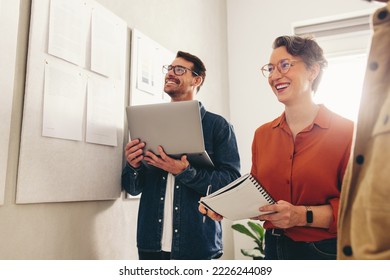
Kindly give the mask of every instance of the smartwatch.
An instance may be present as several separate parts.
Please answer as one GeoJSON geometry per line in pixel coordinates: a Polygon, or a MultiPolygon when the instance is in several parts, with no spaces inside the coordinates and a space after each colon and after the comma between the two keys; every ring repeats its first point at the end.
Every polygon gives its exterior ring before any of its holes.
{"type": "Polygon", "coordinates": [[[306,223],[309,224],[313,223],[313,214],[312,210],[310,206],[305,206],[306,210],[306,223]]]}

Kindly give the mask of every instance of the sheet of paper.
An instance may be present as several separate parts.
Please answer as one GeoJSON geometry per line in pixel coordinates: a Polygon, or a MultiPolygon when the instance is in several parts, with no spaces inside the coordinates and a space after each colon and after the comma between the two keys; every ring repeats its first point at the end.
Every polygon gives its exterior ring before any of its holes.
{"type": "Polygon", "coordinates": [[[117,99],[116,89],[114,83],[110,80],[106,80],[94,78],[90,78],[88,81],[87,115],[86,142],[106,145],[117,146],[118,113],[117,115],[119,105],[117,99]]]}
{"type": "Polygon", "coordinates": [[[134,105],[151,104],[165,102],[170,102],[170,97],[163,90],[165,73],[164,75],[162,71],[162,66],[171,64],[175,57],[176,53],[174,53],[165,48],[135,28],[132,29],[131,48],[130,71],[130,86],[131,94],[129,104],[134,105]]]}
{"type": "Polygon", "coordinates": [[[104,10],[93,10],[92,13],[91,42],[91,70],[108,77],[116,79],[123,79],[120,75],[121,71],[121,66],[124,60],[124,59],[121,55],[126,47],[126,38],[127,26],[125,22],[119,21],[117,17],[104,10]]]}
{"type": "Polygon", "coordinates": [[[152,95],[157,95],[161,96],[163,88],[163,80],[162,65],[159,58],[159,49],[157,45],[147,38],[143,37],[139,37],[137,43],[138,47],[137,68],[137,88],[143,91],[152,95]]]}
{"type": "Polygon", "coordinates": [[[86,7],[84,1],[74,0],[51,0],[50,5],[49,39],[48,44],[48,53],[78,65],[84,67],[86,63],[86,56],[87,32],[89,28],[90,18],[90,12],[86,7]]]}
{"type": "Polygon", "coordinates": [[[50,64],[47,62],[45,66],[44,95],[43,124],[42,134],[43,136],[67,139],[72,140],[82,141],[83,114],[85,105],[86,85],[87,77],[78,71],[71,70],[57,65],[50,64]]]}

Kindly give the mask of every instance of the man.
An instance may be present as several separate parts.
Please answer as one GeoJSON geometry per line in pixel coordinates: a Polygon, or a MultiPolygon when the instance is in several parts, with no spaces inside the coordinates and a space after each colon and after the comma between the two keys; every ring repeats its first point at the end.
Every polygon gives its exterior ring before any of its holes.
{"type": "Polygon", "coordinates": [[[387,6],[377,10],[373,16],[373,23],[374,31],[368,63],[357,126],[355,143],[352,153],[351,161],[344,179],[340,203],[339,220],[338,259],[390,259],[390,240],[389,236],[390,228],[390,181],[389,177],[390,165],[390,85],[389,81],[390,61],[390,2],[387,6]]]}
{"type": "MultiPolygon", "coordinates": [[[[221,224],[203,216],[198,210],[198,202],[201,196],[205,196],[210,185],[214,192],[240,176],[240,163],[236,139],[232,126],[221,116],[206,111],[203,105],[199,103],[206,149],[216,168],[209,169],[192,166],[184,154],[179,161],[172,158],[163,152],[163,147],[159,147],[160,158],[149,151],[143,152],[144,144],[140,139],[133,139],[126,145],[125,152],[127,163],[122,173],[122,187],[133,196],[142,193],[140,203],[138,217],[137,240],[139,259],[208,259],[217,258],[222,255],[222,237],[221,224]]],[[[194,100],[196,94],[203,83],[206,75],[206,70],[202,61],[197,57],[186,52],[179,51],[172,64],[162,67],[166,74],[165,79],[164,91],[171,97],[171,102],[176,102],[194,100]]]]}

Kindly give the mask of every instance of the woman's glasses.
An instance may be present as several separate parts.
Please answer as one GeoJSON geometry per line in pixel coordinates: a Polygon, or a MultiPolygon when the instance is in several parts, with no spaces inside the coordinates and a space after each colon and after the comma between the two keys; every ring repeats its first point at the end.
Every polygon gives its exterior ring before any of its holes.
{"type": "Polygon", "coordinates": [[[265,65],[261,68],[262,73],[265,78],[267,78],[271,77],[275,70],[276,69],[282,74],[286,74],[290,69],[291,67],[295,65],[295,63],[302,62],[301,60],[294,60],[286,59],[282,59],[275,65],[270,63],[265,65]]]}

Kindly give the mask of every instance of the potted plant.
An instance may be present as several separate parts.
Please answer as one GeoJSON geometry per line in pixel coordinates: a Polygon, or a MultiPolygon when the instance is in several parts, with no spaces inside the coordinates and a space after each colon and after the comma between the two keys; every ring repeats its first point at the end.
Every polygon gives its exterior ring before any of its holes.
{"type": "Polygon", "coordinates": [[[235,230],[252,238],[256,244],[256,246],[252,249],[241,249],[241,253],[245,256],[251,257],[255,260],[260,260],[264,259],[264,235],[265,231],[261,224],[250,221],[247,222],[248,227],[242,224],[237,223],[232,225],[232,228],[235,230]]]}

